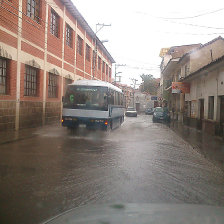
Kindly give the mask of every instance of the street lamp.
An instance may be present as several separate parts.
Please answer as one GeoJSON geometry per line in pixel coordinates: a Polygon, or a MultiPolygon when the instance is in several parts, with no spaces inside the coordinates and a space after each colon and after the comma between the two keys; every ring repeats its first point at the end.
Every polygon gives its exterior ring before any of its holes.
{"type": "Polygon", "coordinates": [[[105,43],[110,41],[109,40],[101,40],[101,43],[105,43]]]}
{"type": "Polygon", "coordinates": [[[116,69],[121,66],[126,66],[126,64],[115,64],[115,83],[116,85],[116,80],[117,74],[121,73],[123,72],[116,72],[116,69]]]}
{"type": "Polygon", "coordinates": [[[138,80],[133,78],[131,79],[133,83],[133,90],[134,88],[133,93],[133,107],[135,107],[135,100],[134,99],[135,95],[135,91],[136,83],[138,80]]]}
{"type": "MultiPolygon", "coordinates": [[[[99,23],[97,24],[96,25],[95,40],[95,46],[94,53],[93,58],[94,56],[93,70],[93,74],[92,78],[94,81],[96,69],[97,51],[97,38],[96,34],[104,27],[107,26],[111,26],[111,24],[103,24],[105,23],[101,24],[99,23]]],[[[105,40],[101,41],[101,43],[106,42],[108,42],[108,40],[105,40]]]]}
{"type": "Polygon", "coordinates": [[[97,34],[103,27],[107,26],[111,26],[111,24],[107,24],[101,23],[103,24],[98,23],[97,25],[96,23],[96,30],[95,34],[97,34]],[[97,30],[98,26],[100,26],[99,30],[98,28],[97,30]]]}
{"type": "Polygon", "coordinates": [[[115,85],[117,81],[117,77],[120,78],[121,78],[121,76],[117,76],[117,74],[121,74],[123,72],[116,72],[115,75],[115,85]]]}

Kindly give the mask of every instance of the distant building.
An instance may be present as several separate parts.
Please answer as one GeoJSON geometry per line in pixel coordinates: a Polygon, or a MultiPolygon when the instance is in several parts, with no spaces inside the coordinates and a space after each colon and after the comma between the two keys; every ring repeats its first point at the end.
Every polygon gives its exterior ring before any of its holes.
{"type": "Polygon", "coordinates": [[[151,94],[144,92],[139,91],[141,90],[135,90],[134,99],[134,103],[135,107],[138,112],[143,112],[148,108],[153,108],[157,106],[158,106],[157,97],[158,96],[150,95],[151,94]]]}

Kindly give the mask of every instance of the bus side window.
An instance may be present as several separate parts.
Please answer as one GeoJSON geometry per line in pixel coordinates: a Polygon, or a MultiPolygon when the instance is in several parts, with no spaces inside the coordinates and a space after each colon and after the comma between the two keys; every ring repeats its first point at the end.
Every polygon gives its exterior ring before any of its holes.
{"type": "Polygon", "coordinates": [[[109,104],[114,105],[114,92],[115,91],[111,90],[109,92],[109,104]]]}
{"type": "Polygon", "coordinates": [[[119,97],[118,92],[115,92],[115,105],[119,105],[119,97]]]}
{"type": "Polygon", "coordinates": [[[121,101],[120,105],[123,106],[123,94],[121,94],[120,93],[121,101]]]}
{"type": "Polygon", "coordinates": [[[117,92],[118,100],[117,105],[120,105],[120,94],[121,93],[117,92]]]}

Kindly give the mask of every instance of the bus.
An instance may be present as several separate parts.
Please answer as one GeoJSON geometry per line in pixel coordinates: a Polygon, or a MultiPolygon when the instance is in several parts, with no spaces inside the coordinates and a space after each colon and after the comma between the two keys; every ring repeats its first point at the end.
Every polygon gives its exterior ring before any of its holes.
{"type": "Polygon", "coordinates": [[[62,100],[63,101],[62,120],[62,126],[75,129],[80,127],[90,129],[94,129],[109,130],[119,126],[123,123],[124,119],[125,106],[124,97],[122,90],[115,86],[110,83],[96,80],[80,80],[68,85],[65,95],[62,100]]]}

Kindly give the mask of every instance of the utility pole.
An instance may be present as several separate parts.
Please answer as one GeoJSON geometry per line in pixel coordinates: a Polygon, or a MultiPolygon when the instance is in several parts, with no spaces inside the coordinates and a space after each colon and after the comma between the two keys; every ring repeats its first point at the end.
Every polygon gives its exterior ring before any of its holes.
{"type": "Polygon", "coordinates": [[[133,78],[131,79],[132,81],[134,86],[133,89],[134,87],[133,98],[133,106],[135,109],[135,105],[134,107],[135,104],[134,101],[134,97],[135,91],[136,83],[138,80],[133,78]]]}
{"type": "Polygon", "coordinates": [[[122,66],[126,66],[126,64],[115,64],[115,79],[114,83],[116,84],[116,82],[117,74],[123,73],[121,72],[117,72],[117,68],[122,66]]]}
{"type": "Polygon", "coordinates": [[[101,23],[103,24],[97,23],[99,24],[96,24],[95,40],[95,46],[93,47],[95,47],[94,51],[93,60],[93,74],[92,78],[94,81],[95,77],[96,70],[97,64],[96,66],[97,56],[97,44],[98,46],[97,41],[97,35],[96,35],[103,27],[107,26],[111,26],[111,24],[107,24],[101,23]]]}

